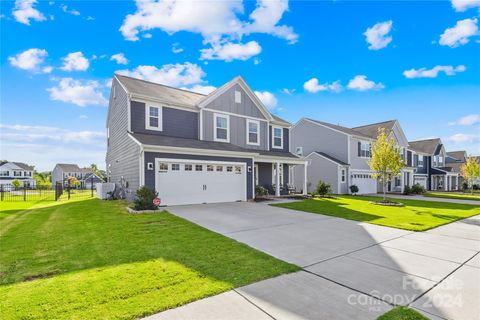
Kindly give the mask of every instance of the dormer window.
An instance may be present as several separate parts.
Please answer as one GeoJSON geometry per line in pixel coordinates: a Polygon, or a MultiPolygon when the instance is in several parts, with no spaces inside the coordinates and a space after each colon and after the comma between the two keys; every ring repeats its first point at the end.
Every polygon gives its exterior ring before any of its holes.
{"type": "Polygon", "coordinates": [[[146,107],[146,129],[151,130],[162,131],[162,107],[152,106],[151,105],[146,107]]]}
{"type": "Polygon", "coordinates": [[[214,130],[214,140],[217,141],[225,142],[229,142],[229,115],[214,114],[214,121],[215,125],[214,130]]]}
{"type": "Polygon", "coordinates": [[[236,103],[240,104],[241,102],[241,100],[242,96],[241,91],[237,91],[236,89],[235,94],[235,103],[236,103]]]}
{"type": "Polygon", "coordinates": [[[246,123],[247,125],[247,144],[254,145],[259,145],[260,143],[259,130],[260,132],[260,125],[259,121],[251,120],[247,119],[246,123]]]}
{"type": "Polygon", "coordinates": [[[281,149],[283,148],[283,129],[280,127],[274,127],[272,128],[273,138],[273,146],[271,147],[281,149]]]}

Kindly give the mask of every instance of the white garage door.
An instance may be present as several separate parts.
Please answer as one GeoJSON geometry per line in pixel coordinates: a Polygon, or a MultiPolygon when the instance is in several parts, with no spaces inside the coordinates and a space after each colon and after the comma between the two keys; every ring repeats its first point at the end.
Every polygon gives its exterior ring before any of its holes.
{"type": "Polygon", "coordinates": [[[427,178],[422,176],[420,177],[414,176],[414,182],[412,183],[416,184],[419,184],[425,188],[426,190],[427,186],[427,178]]]}
{"type": "Polygon", "coordinates": [[[169,159],[157,159],[156,164],[156,187],[162,205],[175,205],[208,203],[242,201],[246,201],[246,167],[244,163],[196,161],[169,159]]]}
{"type": "Polygon", "coordinates": [[[363,173],[352,173],[351,184],[352,185],[356,185],[359,189],[358,195],[359,194],[373,194],[377,193],[377,182],[376,180],[372,178],[371,174],[363,173]]]}

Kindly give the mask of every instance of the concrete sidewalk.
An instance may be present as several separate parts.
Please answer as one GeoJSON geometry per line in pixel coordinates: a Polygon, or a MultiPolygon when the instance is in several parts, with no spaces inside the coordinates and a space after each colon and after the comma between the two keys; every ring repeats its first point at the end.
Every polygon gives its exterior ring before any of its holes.
{"type": "Polygon", "coordinates": [[[151,319],[342,319],[374,319],[390,309],[395,304],[411,306],[433,319],[480,319],[480,216],[459,221],[425,232],[413,232],[269,206],[265,204],[247,203],[224,204],[172,207],[171,212],[205,227],[247,244],[278,258],[302,266],[302,271],[262,281],[152,316],[151,319]]]}

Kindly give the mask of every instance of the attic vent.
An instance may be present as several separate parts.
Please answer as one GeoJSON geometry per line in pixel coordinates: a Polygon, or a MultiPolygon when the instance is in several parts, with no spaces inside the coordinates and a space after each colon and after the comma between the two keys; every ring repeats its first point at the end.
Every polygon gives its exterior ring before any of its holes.
{"type": "Polygon", "coordinates": [[[235,91],[235,103],[241,103],[241,100],[242,96],[240,91],[235,91]]]}

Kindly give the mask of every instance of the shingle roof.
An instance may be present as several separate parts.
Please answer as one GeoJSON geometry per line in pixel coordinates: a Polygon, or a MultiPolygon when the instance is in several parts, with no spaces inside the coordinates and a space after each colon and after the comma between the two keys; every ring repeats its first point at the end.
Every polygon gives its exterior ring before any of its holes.
{"type": "Polygon", "coordinates": [[[455,162],[456,161],[460,161],[464,162],[465,160],[465,155],[466,151],[450,151],[452,152],[447,152],[447,156],[453,158],[452,160],[455,162]]]}
{"type": "Polygon", "coordinates": [[[317,120],[308,118],[305,118],[308,120],[322,125],[345,133],[351,135],[359,136],[361,137],[370,138],[370,137],[365,135],[360,132],[357,131],[350,128],[345,127],[317,120]]]}
{"type": "Polygon", "coordinates": [[[175,147],[186,148],[203,149],[224,151],[228,151],[250,153],[258,153],[262,155],[271,156],[293,158],[299,158],[299,157],[289,152],[267,151],[245,149],[241,147],[228,143],[182,138],[166,136],[160,136],[135,133],[130,134],[142,144],[149,145],[160,146],[175,147]]]}
{"type": "Polygon", "coordinates": [[[349,164],[344,162],[329,155],[323,152],[316,151],[314,152],[328,159],[341,165],[348,166],[349,164]]]}
{"type": "Polygon", "coordinates": [[[438,138],[432,138],[434,139],[429,139],[409,142],[409,148],[415,151],[433,155],[435,152],[439,144],[441,144],[441,140],[438,138]]]}
{"type": "Polygon", "coordinates": [[[65,172],[74,172],[87,173],[91,173],[94,171],[90,168],[81,168],[76,164],[56,164],[65,172]]]}
{"type": "Polygon", "coordinates": [[[8,163],[12,163],[24,170],[26,170],[30,171],[34,170],[34,166],[31,166],[21,162],[11,162],[6,160],[2,160],[1,162],[0,160],[0,166],[1,166],[8,163]]]}
{"type": "Polygon", "coordinates": [[[387,121],[366,125],[350,128],[353,130],[373,139],[377,139],[378,133],[379,128],[384,128],[387,132],[388,133],[392,130],[396,120],[389,120],[387,121]]]}
{"type": "Polygon", "coordinates": [[[285,125],[291,126],[291,123],[273,114],[271,114],[273,118],[275,121],[275,122],[285,125]]]}
{"type": "Polygon", "coordinates": [[[116,74],[117,79],[123,84],[130,93],[153,97],[157,97],[167,102],[174,104],[179,104],[196,108],[197,103],[205,97],[205,95],[160,84],[130,77],[118,74],[116,74]]]}

